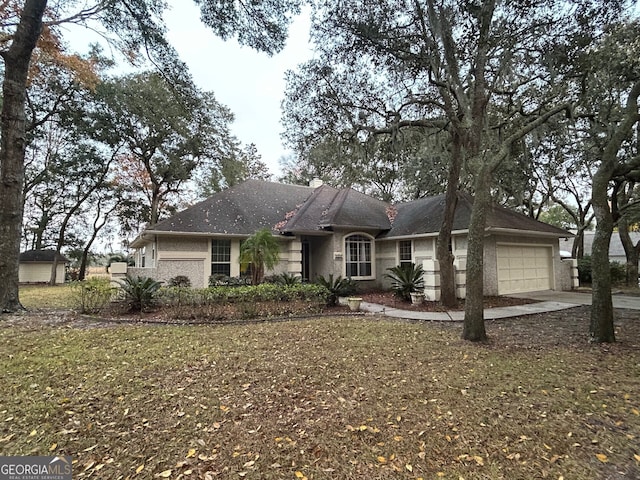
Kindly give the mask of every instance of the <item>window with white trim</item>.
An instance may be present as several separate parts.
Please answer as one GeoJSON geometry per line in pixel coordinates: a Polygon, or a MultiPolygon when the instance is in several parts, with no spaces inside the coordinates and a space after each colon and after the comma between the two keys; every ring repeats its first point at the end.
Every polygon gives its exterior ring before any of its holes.
{"type": "Polygon", "coordinates": [[[413,263],[412,252],[412,240],[403,240],[398,242],[398,246],[399,266],[409,266],[413,263]]]}
{"type": "Polygon", "coordinates": [[[211,275],[217,275],[217,274],[230,276],[231,272],[231,240],[212,239],[211,256],[211,275]]]}
{"type": "Polygon", "coordinates": [[[353,278],[368,278],[372,277],[372,240],[368,237],[358,234],[345,237],[345,258],[346,276],[353,278]]]}

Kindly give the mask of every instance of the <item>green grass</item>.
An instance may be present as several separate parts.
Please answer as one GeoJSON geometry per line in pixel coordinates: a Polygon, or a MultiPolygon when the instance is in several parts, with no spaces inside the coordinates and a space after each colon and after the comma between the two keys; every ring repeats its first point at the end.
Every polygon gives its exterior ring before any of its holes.
{"type": "Polygon", "coordinates": [[[26,309],[56,308],[69,308],[73,307],[73,300],[72,287],[68,284],[54,286],[42,285],[20,285],[19,290],[20,301],[26,309]]]}
{"type": "Polygon", "coordinates": [[[27,322],[0,329],[0,455],[71,455],[74,459],[74,478],[153,478],[360,479],[525,479],[540,478],[591,479],[640,477],[640,335],[631,318],[619,335],[626,340],[610,347],[567,342],[565,334],[553,337],[558,317],[547,322],[542,317],[490,323],[487,328],[494,341],[480,346],[460,341],[460,325],[401,323],[372,318],[347,317],[221,327],[109,326],[94,328],[47,327],[27,322]],[[529,329],[539,329],[538,336],[521,335],[529,329]]]}

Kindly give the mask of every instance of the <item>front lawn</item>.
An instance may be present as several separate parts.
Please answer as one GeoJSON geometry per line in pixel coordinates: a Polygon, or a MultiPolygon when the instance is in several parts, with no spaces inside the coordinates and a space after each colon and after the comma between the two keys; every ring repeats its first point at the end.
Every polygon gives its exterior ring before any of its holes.
{"type": "Polygon", "coordinates": [[[19,317],[0,323],[0,455],[71,455],[74,460],[74,478],[295,479],[521,479],[544,478],[557,479],[640,478],[640,331],[636,312],[621,312],[618,328],[619,344],[608,346],[587,345],[587,307],[549,314],[487,323],[491,342],[477,346],[460,340],[460,324],[406,323],[372,317],[323,318],[288,322],[217,326],[149,326],[46,323],[19,317]]]}

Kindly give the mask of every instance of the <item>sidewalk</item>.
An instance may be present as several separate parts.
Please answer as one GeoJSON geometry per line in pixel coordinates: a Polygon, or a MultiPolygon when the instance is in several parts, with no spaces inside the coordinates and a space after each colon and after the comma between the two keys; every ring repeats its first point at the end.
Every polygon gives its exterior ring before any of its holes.
{"type": "MultiPolygon", "coordinates": [[[[372,303],[362,302],[361,309],[366,312],[379,314],[397,318],[430,321],[463,321],[464,317],[464,311],[434,312],[427,312],[403,310],[372,303]]],[[[540,302],[516,306],[504,307],[485,309],[484,316],[485,320],[511,317],[556,311],[575,307],[578,305],[559,302],[549,301],[540,302]]]]}
{"type": "MultiPolygon", "coordinates": [[[[511,296],[518,298],[536,299],[536,303],[505,307],[490,308],[484,310],[484,318],[487,320],[512,317],[550,312],[573,308],[580,305],[591,305],[591,295],[587,293],[569,292],[544,291],[511,296]]],[[[432,312],[409,311],[363,301],[360,309],[366,312],[379,314],[397,318],[430,321],[464,321],[464,311],[432,312]]],[[[640,297],[627,295],[612,295],[614,308],[622,308],[640,310],[640,297]]]]}

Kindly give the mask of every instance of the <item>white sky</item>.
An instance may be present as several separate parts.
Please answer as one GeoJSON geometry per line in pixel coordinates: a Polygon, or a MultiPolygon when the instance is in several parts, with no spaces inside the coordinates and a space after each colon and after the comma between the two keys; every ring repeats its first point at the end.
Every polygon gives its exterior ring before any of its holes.
{"type": "Polygon", "coordinates": [[[287,153],[280,139],[282,128],[280,121],[281,115],[280,106],[285,87],[284,76],[286,70],[292,69],[313,56],[308,42],[310,21],[308,13],[297,17],[291,26],[286,47],[281,53],[271,56],[240,45],[234,40],[222,41],[200,22],[198,7],[192,2],[172,0],[173,8],[167,11],[165,19],[168,30],[167,38],[187,64],[196,84],[204,90],[213,92],[219,102],[227,106],[236,115],[231,131],[244,144],[253,143],[272,173],[279,173],[278,159],[287,153]]]}

